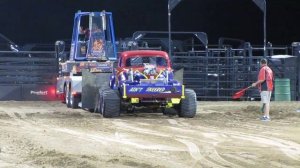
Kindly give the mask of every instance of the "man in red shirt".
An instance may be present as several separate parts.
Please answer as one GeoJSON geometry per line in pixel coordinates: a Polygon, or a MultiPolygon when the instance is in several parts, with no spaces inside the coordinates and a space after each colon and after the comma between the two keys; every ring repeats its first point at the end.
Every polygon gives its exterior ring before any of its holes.
{"type": "Polygon", "coordinates": [[[258,75],[258,79],[254,84],[253,82],[252,87],[256,87],[257,86],[260,92],[261,99],[264,116],[260,119],[263,121],[270,121],[270,117],[269,113],[270,109],[270,102],[271,96],[273,89],[273,82],[274,78],[273,76],[273,72],[270,67],[268,67],[266,59],[262,59],[260,62],[261,68],[258,75]]]}

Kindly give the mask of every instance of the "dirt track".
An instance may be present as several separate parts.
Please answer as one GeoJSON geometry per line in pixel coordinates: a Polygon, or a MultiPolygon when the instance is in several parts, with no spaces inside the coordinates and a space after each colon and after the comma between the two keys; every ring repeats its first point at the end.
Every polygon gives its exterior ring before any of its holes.
{"type": "Polygon", "coordinates": [[[116,119],[104,119],[98,114],[92,113],[79,109],[75,110],[69,109],[59,102],[0,102],[0,167],[18,167],[22,168],[31,167],[82,167],[86,168],[101,167],[147,167],[168,167],[172,168],[209,167],[300,167],[300,113],[295,111],[300,108],[299,102],[272,102],[271,112],[272,122],[260,122],[259,102],[199,102],[196,117],[191,119],[179,118],[175,116],[167,116],[157,113],[124,114],[116,119]]]}

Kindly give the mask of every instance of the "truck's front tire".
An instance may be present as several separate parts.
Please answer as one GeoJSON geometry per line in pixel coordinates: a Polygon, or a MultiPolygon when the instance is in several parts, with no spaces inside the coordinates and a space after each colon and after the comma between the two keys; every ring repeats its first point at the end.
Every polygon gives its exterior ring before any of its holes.
{"type": "Polygon", "coordinates": [[[196,115],[197,105],[196,94],[194,90],[190,89],[186,89],[185,92],[185,98],[181,100],[181,102],[179,107],[179,111],[178,113],[179,117],[192,118],[196,115]]]}
{"type": "Polygon", "coordinates": [[[99,97],[101,98],[100,103],[100,111],[104,118],[109,118],[118,117],[120,114],[120,97],[118,91],[110,89],[106,89],[108,90],[103,90],[101,95],[103,95],[99,97]]]}

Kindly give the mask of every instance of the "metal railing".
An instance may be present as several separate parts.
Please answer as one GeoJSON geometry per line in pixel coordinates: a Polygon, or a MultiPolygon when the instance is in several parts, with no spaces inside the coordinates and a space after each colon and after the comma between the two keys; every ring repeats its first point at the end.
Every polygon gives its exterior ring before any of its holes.
{"type": "MultiPolygon", "coordinates": [[[[250,47],[234,49],[229,47],[219,48],[211,48],[201,51],[174,52],[172,56],[173,66],[175,69],[184,68],[184,76],[183,81],[186,86],[195,90],[197,94],[197,99],[210,100],[231,100],[233,94],[239,90],[248,86],[257,80],[257,75],[260,68],[259,61],[264,58],[263,54],[264,52],[263,48],[255,47],[250,47]]],[[[297,89],[297,57],[283,59],[285,58],[272,58],[271,56],[280,54],[287,55],[290,50],[289,47],[267,47],[267,53],[271,55],[266,57],[269,61],[269,65],[273,70],[276,78],[289,78],[291,82],[291,92],[292,100],[296,99],[298,93],[296,87],[297,89]]],[[[243,99],[250,99],[252,100],[259,99],[259,92],[254,88],[247,91],[243,99]]]]}

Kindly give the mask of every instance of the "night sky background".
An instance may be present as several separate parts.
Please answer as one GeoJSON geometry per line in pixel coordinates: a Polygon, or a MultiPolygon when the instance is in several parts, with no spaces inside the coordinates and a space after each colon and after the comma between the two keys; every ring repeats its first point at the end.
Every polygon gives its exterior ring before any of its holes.
{"type": "MultiPolygon", "coordinates": [[[[133,32],[138,30],[157,31],[168,31],[167,0],[0,0],[0,20],[1,24],[0,28],[0,32],[18,44],[33,43],[53,43],[59,39],[71,39],[74,13],[79,10],[84,11],[100,11],[105,10],[113,13],[115,29],[117,39],[131,36],[133,32]]],[[[219,37],[239,38],[254,44],[263,44],[263,12],[250,0],[183,0],[172,12],[172,31],[199,31],[207,33],[209,44],[216,44],[219,37]]],[[[267,0],[267,40],[276,45],[289,45],[295,41],[300,41],[300,4],[300,0],[267,0]]]]}

